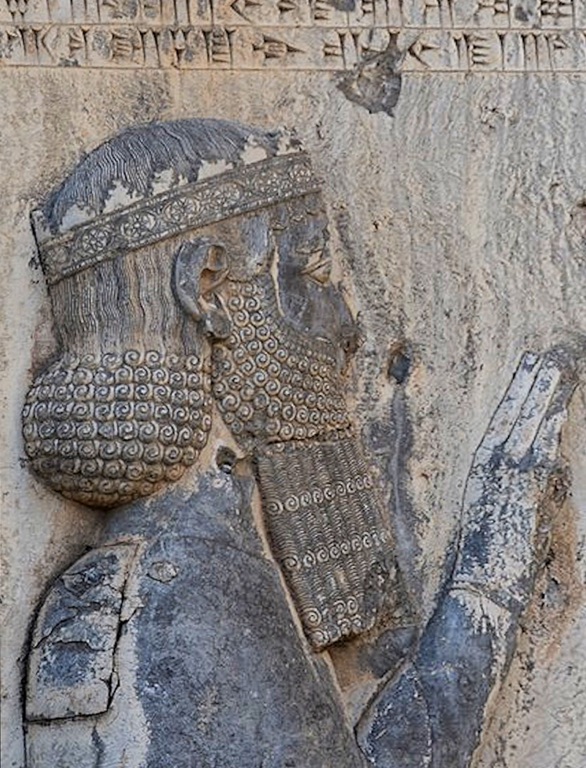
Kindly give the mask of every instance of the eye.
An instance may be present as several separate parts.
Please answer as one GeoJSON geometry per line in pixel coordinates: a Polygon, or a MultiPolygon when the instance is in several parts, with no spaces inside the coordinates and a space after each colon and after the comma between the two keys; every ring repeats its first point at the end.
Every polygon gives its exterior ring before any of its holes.
{"type": "Polygon", "coordinates": [[[323,285],[327,284],[330,280],[332,268],[332,260],[329,256],[324,255],[323,247],[310,253],[308,261],[305,267],[301,270],[301,274],[306,276],[315,281],[323,285]]]}

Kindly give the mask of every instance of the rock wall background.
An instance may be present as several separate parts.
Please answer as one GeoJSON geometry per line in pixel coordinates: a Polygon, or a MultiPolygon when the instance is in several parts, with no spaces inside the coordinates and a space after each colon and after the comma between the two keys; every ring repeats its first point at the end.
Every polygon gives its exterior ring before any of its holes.
{"type": "MultiPolygon", "coordinates": [[[[586,78],[581,72],[405,71],[394,115],[369,112],[337,88],[341,75],[324,71],[128,69],[0,65],[0,165],[3,179],[0,224],[3,440],[1,467],[3,543],[2,763],[15,768],[24,766],[21,712],[22,675],[30,623],[36,606],[53,578],[94,540],[102,517],[45,490],[27,471],[20,433],[20,408],[34,371],[54,348],[49,309],[28,218],[31,209],[85,153],[127,125],[157,119],[212,115],[263,126],[296,126],[324,180],[333,237],[366,334],[354,370],[359,418],[375,441],[381,463],[397,452],[401,460],[394,464],[402,488],[396,514],[402,560],[429,616],[458,527],[460,500],[471,457],[524,349],[538,351],[586,333],[586,78]],[[410,360],[410,374],[401,385],[387,374],[392,351],[399,347],[410,360]],[[391,421],[393,399],[399,389],[405,406],[402,421],[391,421]]],[[[503,692],[495,700],[476,768],[582,768],[586,745],[586,448],[586,375],[584,371],[563,437],[563,452],[573,474],[572,494],[554,525],[552,550],[522,629],[519,649],[503,692]]]]}

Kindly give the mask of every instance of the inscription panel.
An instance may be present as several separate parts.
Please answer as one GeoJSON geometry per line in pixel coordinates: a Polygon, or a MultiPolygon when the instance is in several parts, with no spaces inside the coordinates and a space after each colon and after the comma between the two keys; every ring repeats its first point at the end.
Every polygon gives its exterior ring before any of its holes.
{"type": "Polygon", "coordinates": [[[353,7],[342,11],[327,0],[174,0],[0,0],[0,66],[107,68],[152,68],[254,70],[269,69],[343,71],[396,43],[401,54],[396,68],[403,72],[578,72],[586,69],[586,0],[377,0],[354,0],[353,7]]]}

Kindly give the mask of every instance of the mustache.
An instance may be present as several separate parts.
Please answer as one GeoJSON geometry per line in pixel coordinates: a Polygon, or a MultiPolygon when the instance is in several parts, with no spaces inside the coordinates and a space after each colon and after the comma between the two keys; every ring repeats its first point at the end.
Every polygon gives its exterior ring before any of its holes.
{"type": "Polygon", "coordinates": [[[356,352],[363,343],[365,336],[359,322],[351,316],[342,296],[336,293],[333,302],[332,313],[324,318],[329,322],[316,322],[316,317],[308,318],[308,313],[313,311],[314,302],[311,301],[311,297],[288,290],[285,295],[281,294],[281,304],[286,306],[287,312],[283,319],[292,323],[295,328],[301,333],[305,332],[331,344],[343,352],[345,356],[345,363],[356,352]],[[313,321],[312,333],[303,330],[309,320],[313,321]],[[341,319],[335,321],[336,316],[341,319]]]}

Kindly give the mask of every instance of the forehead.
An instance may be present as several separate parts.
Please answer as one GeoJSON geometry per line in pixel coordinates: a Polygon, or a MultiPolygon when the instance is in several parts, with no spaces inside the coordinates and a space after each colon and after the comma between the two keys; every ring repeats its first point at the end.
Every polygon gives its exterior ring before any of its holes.
{"type": "Polygon", "coordinates": [[[256,211],[231,217],[198,230],[198,235],[216,240],[224,247],[230,261],[230,271],[233,277],[259,273],[270,268],[274,246],[278,246],[280,262],[285,265],[307,260],[305,254],[324,246],[328,238],[326,209],[321,193],[313,193],[265,207],[256,211]]]}
{"type": "Polygon", "coordinates": [[[199,229],[198,234],[205,236],[219,236],[230,247],[257,245],[263,234],[272,232],[276,235],[282,235],[293,230],[298,236],[305,232],[322,229],[327,226],[327,215],[324,201],[321,193],[312,193],[254,211],[231,217],[199,229]]]}

